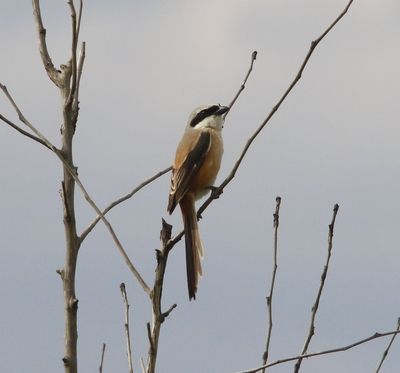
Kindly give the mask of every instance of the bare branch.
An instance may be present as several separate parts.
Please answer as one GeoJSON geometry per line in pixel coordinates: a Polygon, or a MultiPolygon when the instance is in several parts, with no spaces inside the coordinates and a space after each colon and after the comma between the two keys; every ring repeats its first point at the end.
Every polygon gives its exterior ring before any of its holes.
{"type": "Polygon", "coordinates": [[[103,364],[105,351],[106,345],[105,343],[102,344],[101,359],[99,369],[99,373],[102,373],[103,371],[103,364]]]}
{"type": "Polygon", "coordinates": [[[39,131],[26,119],[7,90],[5,86],[1,86],[1,88],[4,92],[19,116],[19,119],[31,129],[55,154],[63,164],[65,168],[75,181],[81,190],[85,198],[100,217],[103,222],[106,226],[112,237],[120,253],[123,257],[127,265],[142,287],[146,294],[150,295],[150,289],[149,287],[136,269],[126,253],[114,230],[111,225],[94,202],[86,190],[79,178],[76,171],[67,161],[59,150],[39,131]]]}
{"type": "MultiPolygon", "coordinates": [[[[378,367],[376,371],[376,373],[379,373],[382,366],[386,358],[393,343],[395,338],[396,338],[397,334],[393,334],[386,349],[383,353],[383,355],[380,362],[378,367]]],[[[398,318],[397,323],[397,331],[400,331],[400,318],[398,318]]]]}
{"type": "MultiPolygon", "coordinates": [[[[333,211],[333,215],[331,223],[329,224],[328,243],[328,252],[326,261],[323,272],[321,276],[321,281],[320,286],[318,290],[317,296],[313,306],[312,307],[312,311],[309,332],[306,338],[301,354],[303,355],[306,353],[310,343],[315,331],[315,320],[319,305],[327,274],[332,251],[333,243],[334,226],[339,206],[338,204],[335,204],[333,211]]],[[[296,363],[294,369],[294,373],[298,373],[302,362],[301,357],[296,363]]]]}
{"type": "Polygon", "coordinates": [[[125,323],[124,325],[126,334],[127,344],[127,355],[128,361],[129,373],[133,373],[132,359],[131,344],[130,334],[129,317],[129,310],[130,304],[129,306],[126,290],[125,284],[121,282],[120,287],[120,288],[122,296],[125,306],[125,323]]]}
{"type": "Polygon", "coordinates": [[[79,98],[80,84],[83,68],[84,61],[86,56],[86,43],[82,42],[79,58],[78,60],[77,75],[76,89],[72,104],[72,112],[74,117],[73,119],[73,123],[76,123],[78,115],[79,107],[79,98]]]}
{"type": "MultiPolygon", "coordinates": [[[[171,166],[159,172],[153,176],[143,182],[126,195],[118,199],[113,202],[101,212],[105,215],[113,208],[125,201],[129,199],[143,188],[158,178],[170,171],[172,168],[171,166]]],[[[98,215],[88,227],[84,230],[80,236],[81,243],[86,237],[93,229],[96,225],[102,218],[98,215]]]]}
{"type": "Polygon", "coordinates": [[[77,38],[79,39],[80,30],[82,14],[83,6],[83,0],[80,0],[80,4],[79,7],[77,23],[76,32],[77,38]]]}
{"type": "MultiPolygon", "coordinates": [[[[253,51],[251,57],[251,61],[249,69],[245,77],[243,82],[235,96],[229,105],[228,104],[229,109],[231,109],[237,100],[241,93],[245,88],[245,86],[250,75],[253,69],[253,66],[257,56],[257,51],[253,51]]],[[[229,114],[230,110],[228,112],[224,114],[224,118],[229,114]]]]}
{"type": "Polygon", "coordinates": [[[99,209],[87,192],[85,188],[78,177],[74,169],[72,169],[68,164],[68,170],[81,190],[84,196],[87,201],[101,218],[101,219],[107,228],[111,235],[120,253],[123,257],[125,261],[129,268],[140,284],[148,296],[151,290],[132,263],[121,243],[116,235],[114,230],[109,222],[104,216],[99,209]]]}
{"type": "Polygon", "coordinates": [[[146,373],[154,373],[155,371],[158,349],[159,336],[162,324],[176,306],[176,304],[172,305],[166,312],[162,312],[162,306],[161,304],[164,278],[169,253],[172,247],[169,244],[171,237],[172,226],[167,223],[162,218],[162,229],[160,233],[161,243],[161,250],[156,250],[157,266],[155,274],[154,286],[151,293],[152,307],[152,324],[148,323],[148,335],[150,343],[148,354],[147,368],[146,373]]]}
{"type": "Polygon", "coordinates": [[[75,96],[77,83],[77,56],[76,54],[78,42],[78,35],[77,16],[75,6],[73,0],[68,0],[67,2],[69,6],[70,10],[71,18],[72,33],[71,44],[71,68],[72,80],[71,87],[69,91],[68,98],[66,101],[65,105],[68,106],[72,105],[72,102],[75,96]]]}
{"type": "Polygon", "coordinates": [[[164,319],[168,317],[171,312],[177,307],[177,304],[173,304],[168,310],[162,313],[162,315],[164,319]]]}
{"type": "Polygon", "coordinates": [[[66,65],[62,65],[62,71],[56,69],[49,54],[47,47],[46,38],[46,30],[43,25],[40,8],[39,0],[32,0],[33,12],[39,39],[39,49],[42,61],[45,69],[49,77],[58,88],[63,88],[66,80],[69,74],[69,72],[66,65]]]}
{"type": "MultiPolygon", "coordinates": [[[[269,295],[267,297],[267,304],[268,308],[269,320],[268,331],[266,339],[266,346],[265,351],[263,355],[263,364],[265,365],[268,360],[270,343],[273,325],[272,310],[273,297],[276,275],[278,265],[277,262],[277,251],[279,219],[279,214],[281,201],[281,197],[277,196],[276,199],[276,205],[275,212],[273,215],[274,239],[273,252],[273,269],[271,282],[269,295]]],[[[263,373],[266,371],[263,369],[263,373]]]]}
{"type": "Polygon", "coordinates": [[[335,348],[318,352],[301,355],[280,359],[260,367],[248,370],[237,372],[238,373],[255,373],[261,371],[266,368],[267,368],[284,363],[296,360],[301,359],[330,354],[332,353],[343,352],[358,346],[369,342],[375,339],[384,337],[390,335],[395,335],[400,333],[397,329],[396,331],[392,331],[388,332],[380,333],[377,332],[369,337],[363,339],[342,347],[335,348]]]}
{"type": "MultiPolygon", "coordinates": [[[[24,130],[8,119],[1,114],[0,115],[0,119],[7,124],[22,134],[41,144],[42,145],[51,150],[46,143],[39,138],[35,136],[24,130]]],[[[0,83],[0,88],[4,91],[5,88],[6,90],[6,87],[0,83]]]]}
{"type": "Polygon", "coordinates": [[[52,145],[50,141],[48,140],[34,127],[31,124],[24,116],[21,111],[16,104],[14,100],[10,94],[6,86],[0,84],[0,88],[4,93],[16,112],[18,116],[20,121],[30,128],[36,135],[37,137],[37,141],[39,142],[51,150],[56,153],[59,151],[56,147],[52,145]]]}

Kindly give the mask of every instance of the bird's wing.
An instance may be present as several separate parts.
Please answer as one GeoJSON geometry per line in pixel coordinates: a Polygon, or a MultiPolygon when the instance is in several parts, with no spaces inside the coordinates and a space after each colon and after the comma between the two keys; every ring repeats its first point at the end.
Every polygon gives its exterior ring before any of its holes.
{"type": "Polygon", "coordinates": [[[169,201],[167,210],[171,214],[174,210],[176,206],[185,194],[191,181],[198,171],[203,163],[206,156],[210,148],[211,142],[211,134],[207,131],[202,131],[195,145],[186,157],[178,168],[173,170],[171,181],[171,187],[169,197],[169,201]]]}

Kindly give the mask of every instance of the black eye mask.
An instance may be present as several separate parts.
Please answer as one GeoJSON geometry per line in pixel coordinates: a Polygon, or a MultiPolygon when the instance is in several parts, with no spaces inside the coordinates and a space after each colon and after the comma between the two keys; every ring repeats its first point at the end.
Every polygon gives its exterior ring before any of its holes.
{"type": "Polygon", "coordinates": [[[194,127],[204,119],[207,117],[212,115],[216,113],[220,108],[218,105],[214,105],[202,110],[194,117],[190,123],[190,127],[194,127]]]}

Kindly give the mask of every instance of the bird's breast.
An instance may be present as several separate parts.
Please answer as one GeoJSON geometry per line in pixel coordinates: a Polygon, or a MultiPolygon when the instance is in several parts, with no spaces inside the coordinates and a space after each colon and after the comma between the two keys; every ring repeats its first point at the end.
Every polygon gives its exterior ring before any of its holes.
{"type": "Polygon", "coordinates": [[[223,151],[223,143],[221,133],[210,129],[211,141],[210,148],[204,160],[202,165],[195,176],[191,185],[191,190],[197,199],[201,198],[209,192],[209,188],[214,185],[218,172],[220,168],[223,151]]]}

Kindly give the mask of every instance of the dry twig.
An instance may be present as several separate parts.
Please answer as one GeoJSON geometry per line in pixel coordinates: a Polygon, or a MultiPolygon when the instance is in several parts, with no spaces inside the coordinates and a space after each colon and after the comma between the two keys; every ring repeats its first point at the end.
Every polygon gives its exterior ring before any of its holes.
{"type": "MultiPolygon", "coordinates": [[[[312,311],[310,324],[309,331],[307,336],[301,353],[302,355],[306,354],[308,348],[311,340],[315,332],[315,320],[319,305],[327,274],[332,251],[333,243],[334,226],[339,206],[338,204],[335,204],[333,211],[333,215],[331,223],[329,224],[328,243],[328,252],[326,261],[323,272],[321,276],[321,281],[315,301],[312,307],[312,311]]],[[[294,369],[294,373],[298,373],[302,362],[302,357],[296,363],[294,369]]]]}
{"type": "MultiPolygon", "coordinates": [[[[44,141],[37,137],[24,130],[20,127],[7,118],[1,114],[0,115],[0,120],[7,124],[25,136],[39,143],[47,148],[49,148],[47,144],[44,141]]],[[[7,90],[6,86],[0,83],[0,90],[1,88],[5,94],[7,90]]]]}
{"type": "MultiPolygon", "coordinates": [[[[266,346],[265,351],[263,355],[263,365],[267,364],[269,354],[269,350],[271,337],[273,325],[272,310],[273,295],[278,264],[277,263],[278,234],[279,220],[279,214],[281,201],[281,197],[277,196],[276,199],[276,205],[275,212],[273,215],[274,239],[273,252],[273,269],[271,282],[269,294],[266,299],[267,299],[268,313],[268,330],[266,340],[266,346]]],[[[266,371],[263,369],[263,373],[266,371]]]]}
{"type": "MultiPolygon", "coordinates": [[[[127,194],[114,201],[107,207],[102,211],[102,214],[105,215],[113,208],[125,201],[129,199],[143,188],[148,185],[152,182],[160,177],[170,171],[172,167],[171,166],[159,172],[153,176],[143,182],[127,194]]],[[[93,229],[96,225],[102,218],[98,215],[86,229],[85,229],[80,236],[81,243],[86,237],[93,229]]]]}
{"type": "Polygon", "coordinates": [[[358,346],[369,342],[375,339],[380,338],[391,335],[395,335],[400,333],[400,330],[393,331],[380,333],[377,332],[369,337],[363,339],[342,347],[335,348],[318,352],[301,355],[280,359],[262,366],[253,369],[237,372],[238,373],[256,373],[261,371],[266,368],[267,368],[284,363],[296,360],[301,359],[330,354],[332,353],[343,352],[358,346]]]}
{"type": "MultiPolygon", "coordinates": [[[[391,338],[387,347],[383,353],[381,360],[376,371],[376,373],[379,373],[382,366],[386,358],[393,343],[395,338],[396,338],[397,334],[393,334],[391,338]]],[[[397,323],[397,331],[400,331],[400,318],[398,318],[397,323]]]]}
{"type": "Polygon", "coordinates": [[[99,373],[102,373],[103,371],[103,367],[104,357],[106,345],[105,343],[102,344],[101,359],[99,369],[99,373]]]}
{"type": "Polygon", "coordinates": [[[253,51],[251,57],[251,61],[249,69],[245,77],[243,82],[238,91],[234,97],[229,105],[229,110],[228,112],[224,114],[224,118],[229,114],[230,110],[233,106],[244,89],[248,79],[253,69],[253,66],[255,61],[257,57],[257,51],[253,51]]]}
{"type": "Polygon", "coordinates": [[[132,358],[131,341],[130,334],[129,313],[129,307],[130,307],[127,296],[125,284],[121,282],[120,287],[120,288],[125,307],[125,321],[124,326],[126,335],[127,349],[127,355],[128,361],[129,373],[133,373],[132,358]]]}

